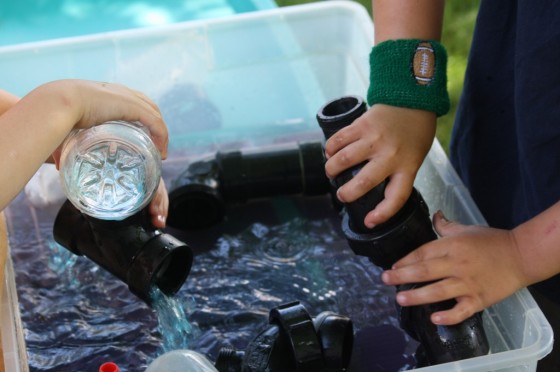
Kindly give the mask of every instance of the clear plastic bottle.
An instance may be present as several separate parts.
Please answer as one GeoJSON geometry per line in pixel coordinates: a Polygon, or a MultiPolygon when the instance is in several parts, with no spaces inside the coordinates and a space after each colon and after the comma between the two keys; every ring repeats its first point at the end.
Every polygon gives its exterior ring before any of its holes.
{"type": "Polygon", "coordinates": [[[152,362],[148,367],[145,372],[216,372],[218,371],[210,361],[203,355],[195,351],[186,349],[184,350],[174,350],[161,355],[152,362]]]}
{"type": "Polygon", "coordinates": [[[99,219],[121,220],[139,211],[148,204],[158,187],[161,175],[161,157],[146,128],[140,124],[122,121],[112,121],[86,129],[73,131],[64,142],[60,162],[60,172],[65,193],[74,206],[84,213],[99,219]]]}

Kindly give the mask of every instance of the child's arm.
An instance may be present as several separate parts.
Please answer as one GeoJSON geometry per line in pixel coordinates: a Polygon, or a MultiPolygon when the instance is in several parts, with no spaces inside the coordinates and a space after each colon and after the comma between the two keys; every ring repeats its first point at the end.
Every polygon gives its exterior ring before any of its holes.
{"type": "MultiPolygon", "coordinates": [[[[328,159],[325,167],[327,175],[332,178],[344,170],[366,161],[368,162],[355,177],[340,188],[337,193],[338,198],[345,203],[354,201],[387,178],[391,179],[385,191],[385,198],[365,219],[366,226],[372,227],[385,221],[402,207],[410,195],[416,174],[431,146],[435,135],[436,123],[436,114],[429,111],[376,104],[352,124],[339,131],[326,142],[325,148],[328,159]]],[[[389,40],[402,39],[414,39],[439,40],[441,33],[444,4],[442,0],[422,0],[418,1],[402,0],[372,0],[376,44],[389,40]]]]}
{"type": "MultiPolygon", "coordinates": [[[[55,162],[59,161],[59,152],[55,151],[73,128],[87,128],[111,120],[119,120],[138,121],[144,124],[150,131],[155,144],[162,154],[162,158],[166,158],[168,137],[167,129],[157,106],[143,94],[121,85],[81,80],[62,80],[45,84],[32,91],[14,104],[0,116],[0,170],[3,175],[0,179],[0,211],[4,208],[20,191],[43,162],[53,153],[55,162]]],[[[151,211],[159,210],[166,205],[165,200],[155,203],[161,206],[151,211]]],[[[154,215],[154,221],[160,220],[154,215]]],[[[155,224],[161,228],[161,223],[155,224]]]]}
{"type": "Polygon", "coordinates": [[[1,115],[17,103],[19,99],[18,97],[8,92],[4,91],[0,89],[0,115],[1,115]]]}

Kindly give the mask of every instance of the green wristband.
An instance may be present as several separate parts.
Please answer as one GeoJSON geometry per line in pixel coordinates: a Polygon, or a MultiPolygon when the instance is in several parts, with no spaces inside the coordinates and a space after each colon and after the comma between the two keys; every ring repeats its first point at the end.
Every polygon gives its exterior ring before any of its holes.
{"type": "Polygon", "coordinates": [[[388,40],[373,47],[370,56],[370,85],[368,91],[367,99],[370,106],[379,103],[402,107],[425,110],[435,112],[438,117],[448,113],[450,106],[450,102],[447,90],[447,79],[446,75],[447,63],[447,53],[442,44],[433,40],[401,39],[399,40],[388,40]]]}

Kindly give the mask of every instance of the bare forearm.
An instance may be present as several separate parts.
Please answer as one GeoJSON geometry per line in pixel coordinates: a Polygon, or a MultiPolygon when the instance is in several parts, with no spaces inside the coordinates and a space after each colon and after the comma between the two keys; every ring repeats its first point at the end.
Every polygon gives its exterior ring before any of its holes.
{"type": "Polygon", "coordinates": [[[441,34],[444,6],[444,0],[372,0],[372,8],[375,32],[375,43],[393,39],[408,39],[412,38],[440,40],[441,34]]]}
{"type": "Polygon", "coordinates": [[[16,104],[19,99],[18,97],[8,92],[1,90],[0,91],[0,115],[1,115],[16,104]]]}
{"type": "Polygon", "coordinates": [[[79,114],[72,103],[72,90],[65,92],[63,84],[43,86],[38,88],[20,100],[0,117],[0,168],[5,176],[1,182],[0,205],[1,210],[16,195],[39,167],[59,145],[79,118],[79,114]]]}
{"type": "Polygon", "coordinates": [[[560,202],[558,202],[551,207],[532,219],[520,225],[512,231],[522,260],[521,264],[526,275],[527,285],[541,281],[560,273],[560,202]]]}

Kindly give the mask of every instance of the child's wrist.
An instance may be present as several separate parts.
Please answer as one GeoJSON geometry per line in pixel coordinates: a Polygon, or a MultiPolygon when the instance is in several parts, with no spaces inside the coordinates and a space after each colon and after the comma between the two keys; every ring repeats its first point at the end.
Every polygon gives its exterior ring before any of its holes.
{"type": "Polygon", "coordinates": [[[439,117],[449,112],[450,103],[446,84],[447,54],[442,44],[434,40],[400,39],[385,41],[373,47],[370,56],[370,83],[367,100],[370,106],[379,103],[395,106],[434,112],[439,117]]]}

